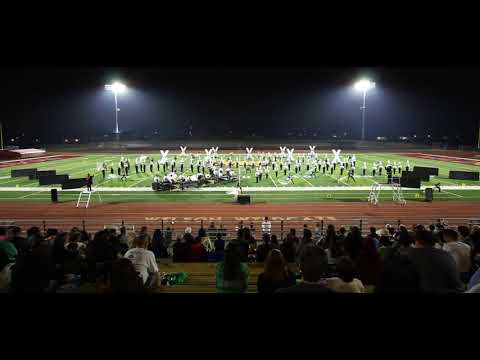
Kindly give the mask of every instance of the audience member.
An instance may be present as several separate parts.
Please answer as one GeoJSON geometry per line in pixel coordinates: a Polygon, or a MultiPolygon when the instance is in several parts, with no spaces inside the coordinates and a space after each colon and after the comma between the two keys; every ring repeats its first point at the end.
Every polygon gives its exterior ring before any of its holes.
{"type": "Polygon", "coordinates": [[[216,271],[216,287],[218,292],[227,293],[242,293],[247,291],[248,287],[248,282],[249,270],[248,265],[242,262],[240,249],[238,245],[232,242],[226,247],[224,261],[217,264],[216,271]]]}
{"type": "Polygon", "coordinates": [[[203,232],[193,240],[193,242],[189,249],[188,260],[191,262],[207,262],[208,260],[208,256],[207,251],[203,244],[202,243],[202,239],[201,235],[204,235],[205,232],[202,228],[203,232]]]}
{"type": "Polygon", "coordinates": [[[455,230],[451,229],[445,229],[443,232],[443,237],[445,241],[445,246],[444,244],[443,249],[451,254],[455,261],[461,278],[463,282],[468,282],[468,278],[471,268],[471,250],[470,246],[463,242],[458,240],[458,234],[455,230]]]}
{"type": "Polygon", "coordinates": [[[419,273],[414,263],[407,256],[397,253],[393,253],[392,255],[385,259],[374,291],[377,293],[417,293],[422,291],[421,278],[419,273]]]}
{"type": "Polygon", "coordinates": [[[359,255],[362,248],[362,238],[361,233],[358,227],[354,226],[353,226],[350,231],[345,238],[344,243],[344,247],[346,252],[351,259],[355,262],[357,259],[359,255]]]}
{"type": "Polygon", "coordinates": [[[0,289],[8,289],[11,282],[11,278],[12,266],[14,266],[18,253],[17,248],[9,241],[0,241],[0,289]]]}
{"type": "Polygon", "coordinates": [[[121,258],[114,261],[112,264],[110,275],[109,286],[106,290],[107,293],[120,294],[140,294],[145,292],[145,288],[144,283],[142,277],[138,275],[137,269],[134,265],[129,259],[125,258],[121,258]]]}
{"type": "Polygon", "coordinates": [[[167,258],[168,256],[167,249],[165,245],[165,239],[162,230],[158,229],[157,228],[154,232],[149,250],[151,250],[154,254],[156,258],[167,258]]]}
{"type": "Polygon", "coordinates": [[[460,292],[463,288],[454,258],[447,252],[440,249],[434,248],[434,240],[431,232],[427,231],[418,231],[415,236],[415,247],[407,249],[407,254],[418,270],[420,277],[422,290],[426,292],[460,292]]]}
{"type": "Polygon", "coordinates": [[[8,235],[7,240],[9,240],[16,248],[19,254],[22,254],[29,250],[27,239],[21,236],[21,231],[20,227],[16,226],[13,226],[8,229],[8,235]]]}
{"type": "Polygon", "coordinates": [[[263,243],[259,245],[256,251],[256,261],[259,262],[264,262],[266,259],[269,253],[272,249],[273,247],[270,242],[270,236],[268,233],[264,233],[266,234],[263,234],[263,243]]]}
{"type": "Polygon", "coordinates": [[[364,293],[365,289],[361,280],[355,278],[355,268],[354,264],[350,258],[346,256],[342,256],[344,257],[339,258],[336,265],[336,269],[337,277],[331,277],[326,279],[326,286],[333,290],[337,292],[348,293],[364,293]]]}
{"type": "Polygon", "coordinates": [[[259,274],[257,281],[257,291],[260,293],[273,293],[277,290],[283,288],[287,288],[296,284],[295,275],[289,271],[287,264],[280,250],[276,249],[272,249],[269,253],[265,261],[263,273],[259,274]]]}
{"type": "Polygon", "coordinates": [[[300,256],[300,269],[302,273],[302,281],[293,286],[277,290],[277,292],[284,293],[329,293],[334,291],[325,286],[325,282],[321,281],[328,276],[328,265],[327,256],[324,250],[317,246],[307,246],[300,256]]]}
{"type": "Polygon", "coordinates": [[[150,287],[159,286],[161,281],[155,255],[150,251],[146,249],[148,242],[147,234],[141,233],[134,241],[134,247],[126,252],[124,256],[125,258],[130,260],[138,273],[139,273],[145,286],[150,287]]]}
{"type": "Polygon", "coordinates": [[[381,268],[381,259],[375,244],[374,239],[370,237],[363,238],[362,247],[358,256],[355,262],[355,265],[358,276],[362,283],[366,285],[376,285],[381,268]]]}
{"type": "Polygon", "coordinates": [[[173,246],[173,262],[184,262],[188,261],[189,249],[187,242],[184,237],[178,236],[176,241],[174,245],[173,246]]]}

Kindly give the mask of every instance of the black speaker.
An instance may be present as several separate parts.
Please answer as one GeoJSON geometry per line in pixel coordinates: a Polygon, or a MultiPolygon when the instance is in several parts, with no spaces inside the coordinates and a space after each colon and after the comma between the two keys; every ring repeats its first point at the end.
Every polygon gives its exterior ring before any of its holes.
{"type": "Polygon", "coordinates": [[[433,200],[433,188],[426,188],[425,191],[425,201],[430,202],[434,201],[433,200]]]}
{"type": "Polygon", "coordinates": [[[479,172],[456,171],[450,171],[449,174],[449,179],[469,180],[478,181],[479,179],[479,172]]]}
{"type": "Polygon", "coordinates": [[[51,201],[55,203],[58,202],[58,190],[56,188],[52,188],[54,189],[51,189],[51,201]]]}
{"type": "Polygon", "coordinates": [[[237,202],[240,204],[250,204],[251,200],[250,195],[238,195],[237,198],[237,202]]]}

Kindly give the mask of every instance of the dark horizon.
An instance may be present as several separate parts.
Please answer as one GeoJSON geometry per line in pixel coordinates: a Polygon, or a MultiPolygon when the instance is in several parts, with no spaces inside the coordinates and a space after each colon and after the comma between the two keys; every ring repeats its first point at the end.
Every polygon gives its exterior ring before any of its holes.
{"type": "Polygon", "coordinates": [[[361,94],[352,91],[353,82],[362,77],[367,77],[376,82],[376,88],[367,94],[366,137],[370,140],[382,135],[391,138],[416,135],[422,137],[431,134],[433,138],[458,137],[463,144],[476,144],[478,119],[480,114],[476,98],[480,91],[480,69],[472,67],[396,68],[264,68],[92,68],[59,68],[53,67],[11,68],[5,67],[0,70],[4,78],[2,116],[6,143],[24,132],[26,138],[40,137],[42,143],[60,143],[64,137],[78,137],[83,142],[93,137],[99,137],[114,130],[114,103],[112,94],[104,90],[104,84],[117,80],[124,82],[129,88],[128,92],[119,96],[119,130],[146,135],[156,133],[168,137],[186,135],[191,125],[193,138],[233,135],[241,137],[253,133],[258,136],[280,137],[306,130],[309,137],[328,138],[335,134],[342,136],[346,132],[348,138],[359,138],[361,127],[361,94]]]}

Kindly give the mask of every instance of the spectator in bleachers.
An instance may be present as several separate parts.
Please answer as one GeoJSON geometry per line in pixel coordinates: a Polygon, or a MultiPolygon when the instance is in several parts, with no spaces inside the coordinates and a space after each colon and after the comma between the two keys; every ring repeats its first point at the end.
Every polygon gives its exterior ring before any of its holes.
{"type": "Polygon", "coordinates": [[[208,236],[206,231],[204,228],[200,228],[198,232],[198,238],[199,238],[202,245],[203,245],[207,252],[210,252],[214,250],[213,242],[211,241],[209,236],[208,236]]]}
{"type": "Polygon", "coordinates": [[[6,241],[7,239],[7,233],[6,228],[2,226],[1,228],[0,226],[0,242],[2,241],[6,241]]]}
{"type": "Polygon", "coordinates": [[[56,287],[55,277],[56,277],[54,265],[50,255],[45,245],[40,243],[44,239],[40,239],[36,234],[37,246],[32,251],[18,257],[14,267],[12,268],[11,277],[10,291],[17,294],[46,293],[53,292],[56,287]]]}
{"type": "Polygon", "coordinates": [[[464,283],[468,282],[468,278],[471,268],[471,250],[470,246],[463,242],[459,241],[458,234],[455,230],[451,229],[445,229],[443,232],[443,237],[446,243],[442,249],[448,252],[452,255],[456,263],[461,278],[464,283]]]}
{"type": "Polygon", "coordinates": [[[327,277],[328,273],[328,267],[327,256],[324,250],[317,246],[307,246],[300,256],[300,269],[302,273],[302,281],[301,281],[295,285],[288,288],[279,289],[277,292],[282,293],[333,293],[332,290],[325,286],[323,279],[327,277]]]}
{"type": "Polygon", "coordinates": [[[67,233],[63,232],[59,232],[56,236],[54,240],[53,248],[52,249],[52,253],[54,264],[58,267],[62,268],[64,264],[66,260],[67,249],[66,251],[65,246],[67,239],[67,233]]]}
{"type": "Polygon", "coordinates": [[[358,227],[354,226],[353,226],[350,231],[345,238],[344,243],[344,247],[346,252],[354,262],[356,261],[359,255],[362,248],[362,238],[361,233],[358,227]]]}
{"type": "Polygon", "coordinates": [[[317,222],[314,231],[314,241],[317,245],[320,240],[321,242],[322,236],[322,232],[321,223],[317,222]]]}
{"type": "Polygon", "coordinates": [[[116,260],[112,263],[112,267],[110,277],[110,293],[142,293],[145,291],[145,287],[141,277],[138,274],[137,270],[133,264],[129,259],[124,258],[116,260]]]}
{"type": "Polygon", "coordinates": [[[379,235],[377,233],[377,229],[374,227],[370,227],[370,231],[368,235],[366,236],[372,238],[374,241],[377,248],[379,245],[379,235]]]}
{"type": "Polygon", "coordinates": [[[259,262],[264,262],[266,259],[268,255],[273,248],[270,239],[271,241],[270,236],[268,233],[264,233],[266,234],[263,234],[263,240],[262,244],[259,245],[256,251],[256,261],[259,262]]]}
{"type": "Polygon", "coordinates": [[[88,275],[90,280],[97,280],[101,276],[105,279],[106,274],[108,273],[111,262],[117,258],[117,254],[110,241],[110,236],[109,232],[105,230],[101,230],[95,234],[93,239],[87,246],[85,253],[86,260],[88,268],[88,275]]]}
{"type": "Polygon", "coordinates": [[[296,284],[295,275],[288,270],[287,264],[280,250],[276,249],[272,249],[269,253],[265,261],[264,272],[259,275],[257,281],[257,291],[260,293],[273,293],[277,290],[283,288],[287,288],[296,284]]]}
{"type": "Polygon", "coordinates": [[[271,222],[270,222],[268,217],[265,217],[263,222],[262,223],[261,228],[262,226],[262,234],[267,234],[271,235],[271,226],[272,228],[271,222]]]}
{"type": "Polygon", "coordinates": [[[155,255],[150,251],[146,249],[148,242],[147,234],[142,233],[134,240],[134,247],[126,252],[124,256],[125,258],[130,260],[138,273],[139,273],[142,279],[143,283],[146,287],[152,287],[159,286],[161,281],[155,255]]]}
{"type": "Polygon", "coordinates": [[[378,280],[378,277],[381,270],[381,259],[376,246],[373,238],[367,236],[363,239],[362,243],[362,247],[358,256],[355,262],[355,265],[358,276],[364,285],[370,285],[375,286],[378,280]]]}
{"type": "MultiPolygon", "coordinates": [[[[120,237],[115,234],[111,234],[110,240],[113,248],[116,254],[116,257],[119,258],[123,257],[125,253],[129,250],[129,248],[128,244],[120,241],[120,237]]],[[[150,241],[147,242],[148,246],[150,246],[150,241]]],[[[144,235],[148,236],[148,233],[144,235]]],[[[146,238],[149,239],[149,237],[146,238]]]]}
{"type": "Polygon", "coordinates": [[[189,247],[185,239],[185,237],[178,236],[176,241],[174,245],[173,246],[173,261],[176,262],[184,262],[188,261],[189,247]]]}
{"type": "Polygon", "coordinates": [[[344,247],[345,244],[344,244],[346,237],[346,228],[342,226],[339,228],[337,240],[340,244],[340,245],[344,247]]]}
{"type": "Polygon", "coordinates": [[[463,285],[462,285],[454,258],[447,252],[440,249],[434,248],[434,240],[431,232],[427,231],[418,231],[415,236],[415,247],[407,249],[407,254],[410,259],[415,265],[420,275],[422,290],[426,292],[458,292],[462,291],[463,285]]]}
{"type": "Polygon", "coordinates": [[[205,247],[202,243],[202,239],[207,236],[203,236],[201,235],[206,235],[204,228],[199,230],[204,230],[199,232],[199,236],[198,236],[194,239],[192,244],[189,249],[188,260],[191,262],[207,262],[208,260],[208,256],[207,251],[205,247]]]}
{"type": "Polygon", "coordinates": [[[330,244],[331,241],[335,241],[333,240],[335,237],[335,240],[337,236],[335,228],[333,224],[329,224],[327,227],[326,233],[325,235],[320,241],[317,245],[318,245],[323,249],[325,250],[329,248],[330,244]]]}
{"type": "Polygon", "coordinates": [[[472,248],[472,245],[470,237],[470,230],[467,226],[461,225],[462,226],[458,226],[457,229],[459,236],[459,241],[461,241],[467,244],[472,248]]]}
{"type": "Polygon", "coordinates": [[[118,237],[121,244],[126,244],[128,248],[129,242],[128,236],[127,233],[126,228],[127,227],[123,226],[121,227],[120,228],[120,233],[118,237]]]}
{"type": "Polygon", "coordinates": [[[27,239],[21,236],[21,231],[20,227],[17,226],[13,226],[8,229],[8,234],[7,238],[16,248],[19,254],[21,254],[25,253],[28,249],[28,244],[27,239]]]}
{"type": "Polygon", "coordinates": [[[217,230],[215,226],[214,222],[211,222],[207,230],[207,233],[209,237],[212,242],[216,240],[217,236],[217,230]]]}
{"type": "Polygon", "coordinates": [[[43,239],[39,228],[37,227],[32,227],[27,230],[27,244],[30,249],[34,247],[36,243],[37,240],[43,239]]]}
{"type": "Polygon", "coordinates": [[[254,242],[254,239],[251,237],[249,228],[240,228],[237,232],[237,238],[231,241],[231,243],[235,244],[240,254],[241,261],[244,262],[248,262],[248,256],[249,252],[250,244],[254,242]]]}
{"type": "Polygon", "coordinates": [[[194,238],[192,234],[192,229],[191,227],[187,227],[185,230],[183,237],[183,238],[186,243],[189,248],[193,242],[194,238]]]}
{"type": "Polygon", "coordinates": [[[296,258],[296,262],[299,263],[301,254],[304,250],[306,248],[310,246],[315,246],[314,241],[313,243],[312,235],[311,231],[307,228],[303,228],[305,229],[303,231],[304,235],[300,244],[297,250],[296,258]]]}
{"type": "Polygon", "coordinates": [[[400,225],[399,231],[395,234],[394,239],[393,248],[401,252],[405,251],[413,245],[413,240],[406,227],[402,225],[401,227],[400,225]]]}
{"type": "Polygon", "coordinates": [[[9,241],[0,241],[0,289],[4,290],[9,288],[11,282],[11,278],[12,266],[14,266],[18,253],[16,247],[9,241]]]}
{"type": "Polygon", "coordinates": [[[380,272],[378,281],[374,291],[377,293],[415,293],[422,292],[420,275],[415,265],[407,256],[394,253],[386,259],[382,267],[382,271],[380,272]]]}
{"type": "Polygon", "coordinates": [[[467,290],[469,290],[476,286],[480,284],[480,268],[476,270],[476,271],[470,279],[468,283],[467,290]]]}
{"type": "Polygon", "coordinates": [[[154,254],[156,258],[164,258],[168,257],[167,248],[166,250],[165,243],[165,238],[164,238],[162,230],[158,229],[156,229],[153,234],[152,241],[149,248],[154,254]]]}
{"type": "Polygon", "coordinates": [[[379,243],[378,252],[382,261],[383,261],[393,254],[395,250],[392,245],[392,240],[389,236],[382,234],[379,239],[379,243]]]}
{"type": "Polygon", "coordinates": [[[222,234],[218,233],[216,239],[214,243],[215,251],[214,249],[213,259],[215,262],[219,262],[224,260],[225,245],[225,241],[222,237],[222,234]]]}
{"type": "Polygon", "coordinates": [[[246,292],[248,288],[248,282],[249,270],[248,265],[244,262],[242,262],[241,253],[238,245],[232,242],[227,247],[225,251],[225,257],[224,261],[217,264],[216,273],[216,284],[217,292],[230,293],[239,293],[246,292]]]}
{"type": "Polygon", "coordinates": [[[298,242],[298,238],[296,238],[295,234],[294,229],[291,229],[285,240],[283,242],[280,247],[280,249],[287,263],[291,263],[295,262],[296,250],[298,242]]]}
{"type": "Polygon", "coordinates": [[[279,249],[280,247],[280,245],[279,245],[277,236],[274,234],[272,234],[271,237],[271,241],[270,241],[273,248],[279,249]]]}
{"type": "Polygon", "coordinates": [[[336,266],[337,277],[331,277],[326,279],[326,285],[331,289],[337,292],[348,293],[364,293],[365,289],[361,280],[355,278],[355,266],[351,259],[347,256],[343,256],[338,259],[336,266]]]}

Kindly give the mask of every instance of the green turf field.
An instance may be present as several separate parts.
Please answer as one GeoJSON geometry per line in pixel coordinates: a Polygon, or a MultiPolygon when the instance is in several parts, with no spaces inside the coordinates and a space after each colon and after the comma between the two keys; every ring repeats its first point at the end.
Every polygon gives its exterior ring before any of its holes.
{"type": "MultiPolygon", "coordinates": [[[[372,162],[382,160],[384,167],[387,160],[401,162],[404,170],[408,159],[411,167],[416,166],[440,167],[439,177],[432,177],[431,182],[422,182],[422,187],[440,183],[444,188],[441,193],[435,192],[435,200],[480,200],[480,182],[448,179],[449,170],[478,171],[478,166],[442,161],[417,158],[388,153],[356,153],[357,163],[355,174],[356,182],[347,181],[347,170],[341,177],[338,165],[333,174],[318,172],[313,176],[306,171],[308,161],[305,156],[301,172],[295,174],[293,164],[290,172],[293,182],[286,177],[277,162],[278,176],[270,169],[268,178],[263,177],[261,182],[256,183],[255,170],[246,171],[243,165],[245,158],[245,154],[218,153],[217,159],[228,162],[229,157],[233,163],[233,171],[238,175],[243,189],[251,194],[254,202],[332,201],[366,201],[373,182],[386,183],[385,168],[381,176],[372,177],[372,162]],[[361,175],[364,161],[367,165],[366,177],[361,175]],[[239,167],[234,166],[238,160],[239,167]]],[[[104,180],[96,165],[105,162],[113,164],[116,176],[117,165],[120,160],[120,154],[79,154],[80,157],[11,167],[0,169],[0,201],[12,200],[27,201],[50,201],[50,196],[48,191],[53,185],[39,186],[37,180],[30,180],[26,177],[18,178],[10,178],[11,169],[34,168],[41,170],[56,170],[58,174],[67,174],[72,178],[85,177],[88,172],[95,174],[93,186],[100,190],[102,199],[109,202],[142,201],[175,201],[198,202],[204,201],[231,202],[233,196],[227,194],[228,188],[234,187],[236,183],[226,183],[213,187],[194,189],[182,192],[154,192],[150,190],[154,174],[165,175],[161,166],[158,173],[156,163],[152,173],[147,165],[147,173],[135,174],[135,160],[140,154],[127,154],[131,164],[131,170],[127,180],[123,181],[115,177],[107,176],[104,180]]],[[[184,175],[192,175],[190,168],[191,154],[183,157],[176,153],[170,153],[168,157],[169,163],[176,157],[176,168],[178,173],[182,159],[184,163],[184,175]]],[[[406,201],[423,199],[423,190],[403,190],[406,201]]],[[[78,191],[62,191],[60,197],[60,201],[72,201],[78,197],[78,191]]],[[[386,201],[391,200],[391,190],[386,187],[380,194],[380,199],[386,201]]],[[[152,157],[155,161],[161,158],[159,152],[142,154],[152,157]]],[[[332,160],[332,153],[318,153],[317,157],[324,160],[325,154],[332,160]]],[[[254,161],[260,161],[259,156],[255,154],[254,161]]],[[[302,155],[297,154],[296,158],[304,159],[302,155]]],[[[346,157],[349,153],[342,153],[341,157],[346,157]]],[[[196,174],[196,158],[193,165],[196,174]]],[[[200,154],[200,158],[204,159],[204,154],[200,154]]]]}

